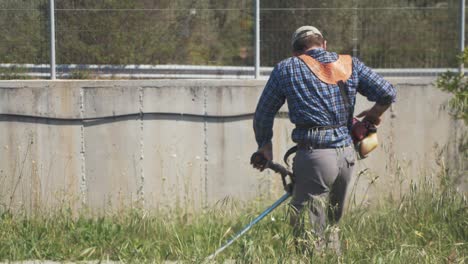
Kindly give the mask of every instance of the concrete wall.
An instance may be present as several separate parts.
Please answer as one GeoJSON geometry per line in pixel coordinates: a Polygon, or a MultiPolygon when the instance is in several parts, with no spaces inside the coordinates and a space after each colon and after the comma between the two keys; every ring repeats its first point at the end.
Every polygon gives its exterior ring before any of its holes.
{"type": "MultiPolygon", "coordinates": [[[[282,193],[279,177],[270,172],[259,173],[250,167],[249,157],[256,148],[252,127],[251,116],[235,116],[253,112],[265,81],[187,80],[146,80],[134,81],[0,81],[0,206],[30,211],[54,208],[67,203],[75,210],[85,207],[95,210],[114,210],[136,205],[151,209],[159,209],[180,207],[194,209],[210,205],[227,198],[246,200],[253,198],[274,198],[282,193]]],[[[359,162],[356,175],[358,199],[367,199],[389,193],[399,195],[400,182],[432,174],[436,168],[435,160],[439,154],[434,148],[448,147],[444,155],[456,158],[457,154],[449,139],[462,130],[441,108],[449,96],[434,88],[430,78],[388,78],[398,89],[398,102],[387,115],[379,133],[382,145],[369,159],[359,162]],[[380,176],[374,187],[367,191],[367,187],[375,176],[380,176]],[[364,173],[358,173],[366,168],[370,169],[364,173]]],[[[293,127],[286,118],[277,118],[274,129],[274,155],[278,161],[291,145],[290,135],[293,127]]],[[[370,105],[361,98],[358,102],[356,113],[370,105]]]]}

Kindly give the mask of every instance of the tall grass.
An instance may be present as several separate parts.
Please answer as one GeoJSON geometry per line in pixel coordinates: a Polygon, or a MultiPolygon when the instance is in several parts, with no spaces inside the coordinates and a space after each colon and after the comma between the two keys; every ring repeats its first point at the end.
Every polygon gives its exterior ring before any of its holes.
{"type": "MultiPolygon", "coordinates": [[[[240,263],[466,263],[468,255],[468,210],[466,197],[454,188],[445,172],[441,172],[436,182],[428,179],[419,185],[411,184],[410,191],[398,201],[388,200],[371,209],[361,206],[349,211],[343,218],[339,225],[343,253],[339,256],[332,250],[314,251],[311,243],[304,250],[296,250],[291,228],[288,223],[287,206],[283,206],[262,221],[249,232],[216,258],[219,263],[229,259],[240,263]]],[[[200,263],[227,239],[239,230],[263,209],[267,204],[258,204],[249,208],[238,208],[230,201],[196,214],[191,214],[180,211],[152,214],[143,210],[131,210],[124,213],[107,215],[96,218],[73,216],[70,210],[64,209],[45,215],[24,216],[11,214],[6,211],[0,213],[0,260],[22,260],[31,259],[80,261],[85,260],[119,260],[132,263],[160,263],[166,260],[176,260],[188,263],[200,263]]],[[[315,239],[310,235],[309,242],[315,239]]]]}

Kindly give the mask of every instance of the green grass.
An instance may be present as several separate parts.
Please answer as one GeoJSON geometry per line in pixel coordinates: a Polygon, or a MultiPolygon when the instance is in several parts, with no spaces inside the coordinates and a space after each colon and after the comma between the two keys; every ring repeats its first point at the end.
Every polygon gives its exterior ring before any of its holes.
{"type": "Polygon", "coordinates": [[[26,76],[27,70],[28,69],[16,66],[14,66],[10,68],[4,68],[0,69],[0,80],[9,80],[28,79],[34,79],[30,76],[26,76]]]}
{"type": "MultiPolygon", "coordinates": [[[[399,201],[384,201],[371,209],[360,207],[352,209],[343,218],[339,225],[342,244],[342,255],[338,256],[330,250],[312,254],[312,250],[296,251],[287,216],[287,206],[283,206],[278,209],[217,257],[218,262],[228,259],[234,259],[239,263],[376,263],[465,263],[468,256],[468,210],[466,198],[444,180],[439,183],[426,182],[418,186],[412,184],[409,192],[399,201]]],[[[153,214],[140,210],[132,210],[125,213],[112,214],[96,218],[77,217],[67,210],[62,210],[48,215],[24,216],[13,215],[6,212],[0,213],[0,260],[24,260],[29,259],[60,260],[70,260],[74,261],[108,259],[135,263],[146,262],[160,263],[164,260],[181,260],[187,263],[199,263],[222,243],[240,229],[268,205],[264,203],[248,208],[235,206],[234,202],[228,202],[196,214],[191,214],[180,211],[153,214]]]]}

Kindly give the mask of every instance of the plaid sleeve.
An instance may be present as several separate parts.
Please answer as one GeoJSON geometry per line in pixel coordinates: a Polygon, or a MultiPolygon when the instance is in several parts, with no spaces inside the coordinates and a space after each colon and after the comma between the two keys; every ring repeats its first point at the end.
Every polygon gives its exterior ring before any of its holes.
{"type": "Polygon", "coordinates": [[[264,89],[257,105],[254,117],[253,126],[257,143],[259,148],[263,147],[265,144],[270,143],[273,136],[273,129],[274,117],[285,101],[285,97],[280,89],[279,82],[279,71],[277,67],[275,67],[271,74],[269,79],[264,89]]]}
{"type": "Polygon", "coordinates": [[[353,66],[357,70],[359,81],[357,91],[364,96],[370,101],[375,102],[382,105],[386,105],[395,102],[396,98],[396,90],[389,82],[385,80],[378,74],[372,70],[363,63],[356,58],[353,58],[353,66]]]}

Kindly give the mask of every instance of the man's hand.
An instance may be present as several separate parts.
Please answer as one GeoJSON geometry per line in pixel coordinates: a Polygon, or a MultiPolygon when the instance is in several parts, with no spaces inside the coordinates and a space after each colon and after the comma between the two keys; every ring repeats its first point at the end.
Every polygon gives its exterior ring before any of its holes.
{"type": "Polygon", "coordinates": [[[377,126],[378,125],[382,122],[382,115],[390,106],[390,104],[386,105],[375,104],[372,108],[365,110],[356,116],[357,117],[364,117],[362,121],[366,121],[371,123],[377,126]]]}
{"type": "Polygon", "coordinates": [[[256,153],[261,154],[266,161],[266,162],[251,160],[251,163],[253,167],[261,171],[262,171],[265,169],[266,165],[267,162],[272,160],[273,158],[272,150],[272,146],[271,142],[266,144],[261,148],[259,149],[258,150],[256,153]]]}
{"type": "Polygon", "coordinates": [[[362,121],[366,121],[371,123],[377,126],[378,125],[382,122],[382,120],[381,116],[376,115],[376,114],[371,112],[371,109],[368,109],[363,111],[356,116],[358,118],[364,117],[362,121]]]}

